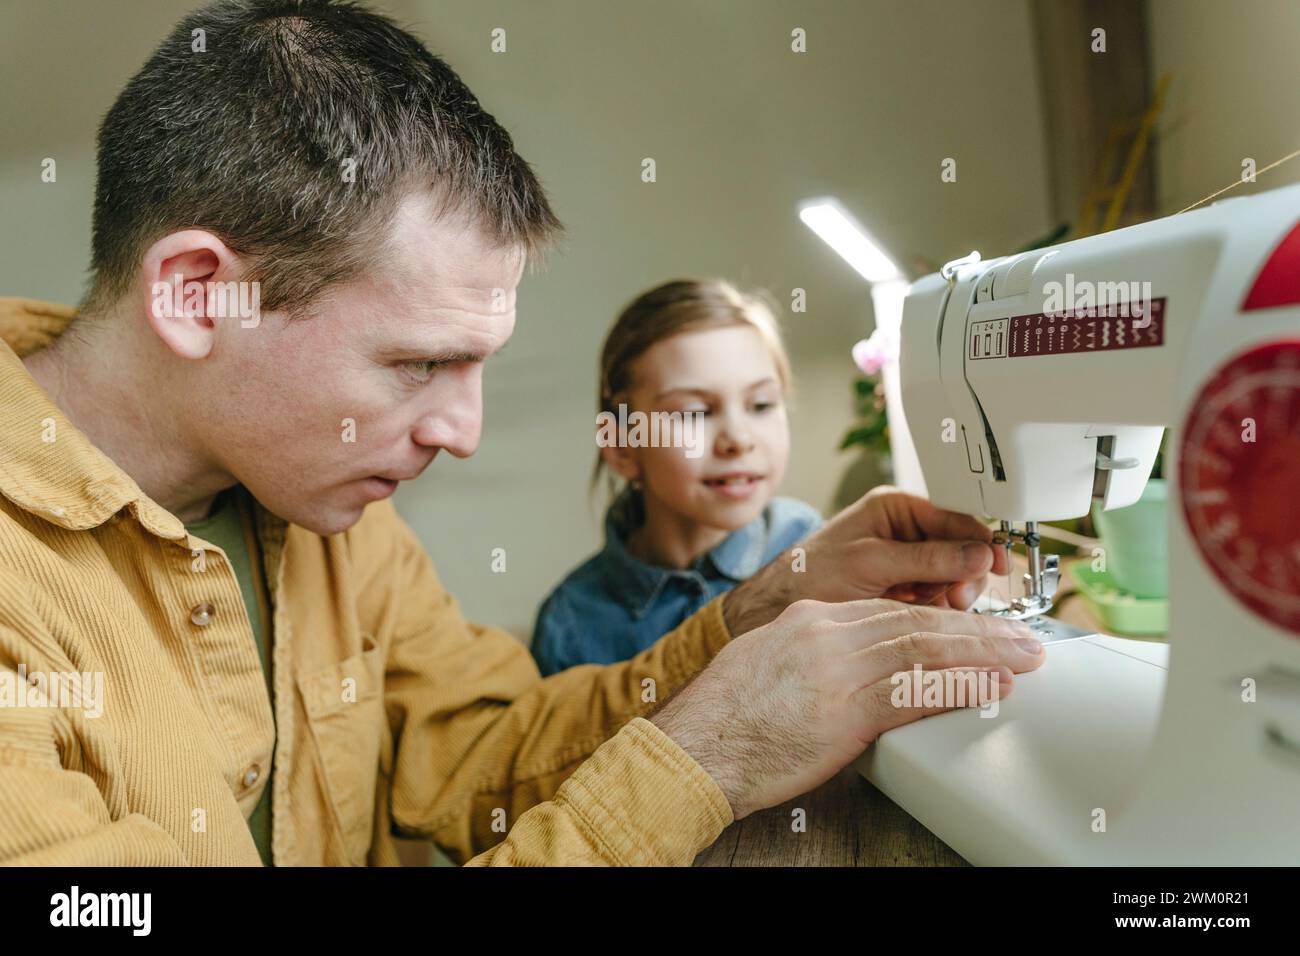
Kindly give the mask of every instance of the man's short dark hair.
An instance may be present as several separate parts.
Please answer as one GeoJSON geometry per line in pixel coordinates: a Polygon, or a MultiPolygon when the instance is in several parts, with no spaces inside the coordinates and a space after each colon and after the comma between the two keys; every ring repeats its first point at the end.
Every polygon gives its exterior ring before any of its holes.
{"type": "Polygon", "coordinates": [[[512,140],[449,66],[391,21],[346,0],[220,0],[189,15],[175,28],[121,93],[100,126],[93,230],[92,285],[86,308],[105,307],[127,292],[147,246],[173,230],[195,227],[213,232],[251,264],[240,278],[261,283],[261,308],[298,314],[329,286],[354,277],[383,253],[385,233],[401,197],[416,190],[428,190],[440,212],[465,211],[496,241],[536,253],[562,229],[530,167],[514,150],[512,140]]]}

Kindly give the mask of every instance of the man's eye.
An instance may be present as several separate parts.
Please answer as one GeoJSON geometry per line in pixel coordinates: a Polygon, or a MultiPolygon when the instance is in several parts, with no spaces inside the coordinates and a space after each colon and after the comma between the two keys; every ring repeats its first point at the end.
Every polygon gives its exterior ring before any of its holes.
{"type": "Polygon", "coordinates": [[[433,371],[438,367],[439,362],[428,360],[430,361],[409,362],[403,364],[406,369],[425,370],[423,374],[412,374],[411,376],[417,383],[425,383],[429,381],[432,376],[433,371]]]}

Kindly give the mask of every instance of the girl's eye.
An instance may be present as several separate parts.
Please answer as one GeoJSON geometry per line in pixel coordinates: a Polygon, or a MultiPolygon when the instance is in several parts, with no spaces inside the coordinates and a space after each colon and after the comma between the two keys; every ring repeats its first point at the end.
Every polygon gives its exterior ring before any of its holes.
{"type": "Polygon", "coordinates": [[[776,407],[776,402],[755,402],[752,407],[754,412],[759,413],[764,413],[776,407]]]}

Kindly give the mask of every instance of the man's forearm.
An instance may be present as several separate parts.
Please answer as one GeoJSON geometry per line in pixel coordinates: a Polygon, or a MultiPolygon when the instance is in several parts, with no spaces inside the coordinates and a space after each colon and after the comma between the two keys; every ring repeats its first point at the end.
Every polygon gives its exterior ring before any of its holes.
{"type": "Polygon", "coordinates": [[[738,636],[771,622],[797,597],[785,573],[784,567],[774,561],[729,592],[724,598],[723,613],[724,620],[731,635],[738,636]]]}
{"type": "Polygon", "coordinates": [[[742,798],[745,790],[744,781],[736,777],[734,764],[719,744],[717,722],[713,715],[722,710],[717,701],[709,698],[721,690],[706,674],[692,681],[648,719],[693,759],[713,780],[725,797],[737,820],[749,811],[742,798]]]}

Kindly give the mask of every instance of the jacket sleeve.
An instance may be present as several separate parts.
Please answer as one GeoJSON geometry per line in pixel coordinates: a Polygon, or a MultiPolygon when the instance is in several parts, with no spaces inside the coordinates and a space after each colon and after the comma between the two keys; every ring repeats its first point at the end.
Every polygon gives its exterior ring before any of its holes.
{"type": "Polygon", "coordinates": [[[526,811],[509,831],[504,841],[469,862],[475,866],[530,865],[689,865],[700,851],[714,842],[733,818],[729,804],[710,776],[651,722],[636,717],[576,769],[551,799],[526,811]]]}
{"type": "MultiPolygon", "coordinates": [[[[176,841],[159,824],[139,813],[121,815],[115,820],[91,776],[63,765],[62,752],[75,735],[74,717],[59,708],[14,706],[15,700],[0,701],[0,865],[71,866],[132,866],[185,865],[187,861],[176,841]]],[[[26,692],[28,686],[17,670],[23,664],[28,672],[49,669],[41,661],[39,642],[20,638],[17,632],[0,621],[0,696],[26,692]]],[[[72,670],[69,663],[59,670],[72,670]]]]}
{"type": "Polygon", "coordinates": [[[729,640],[719,597],[634,659],[612,666],[582,665],[543,679],[526,647],[508,632],[467,623],[454,598],[443,590],[426,550],[394,510],[386,520],[371,526],[385,566],[387,588],[366,587],[370,610],[383,615],[392,631],[385,673],[385,706],[393,740],[390,797],[392,819],[398,832],[426,835],[461,862],[511,836],[492,861],[562,864],[589,862],[688,862],[730,822],[730,810],[713,780],[679,747],[641,717],[698,673],[729,640]]]}

